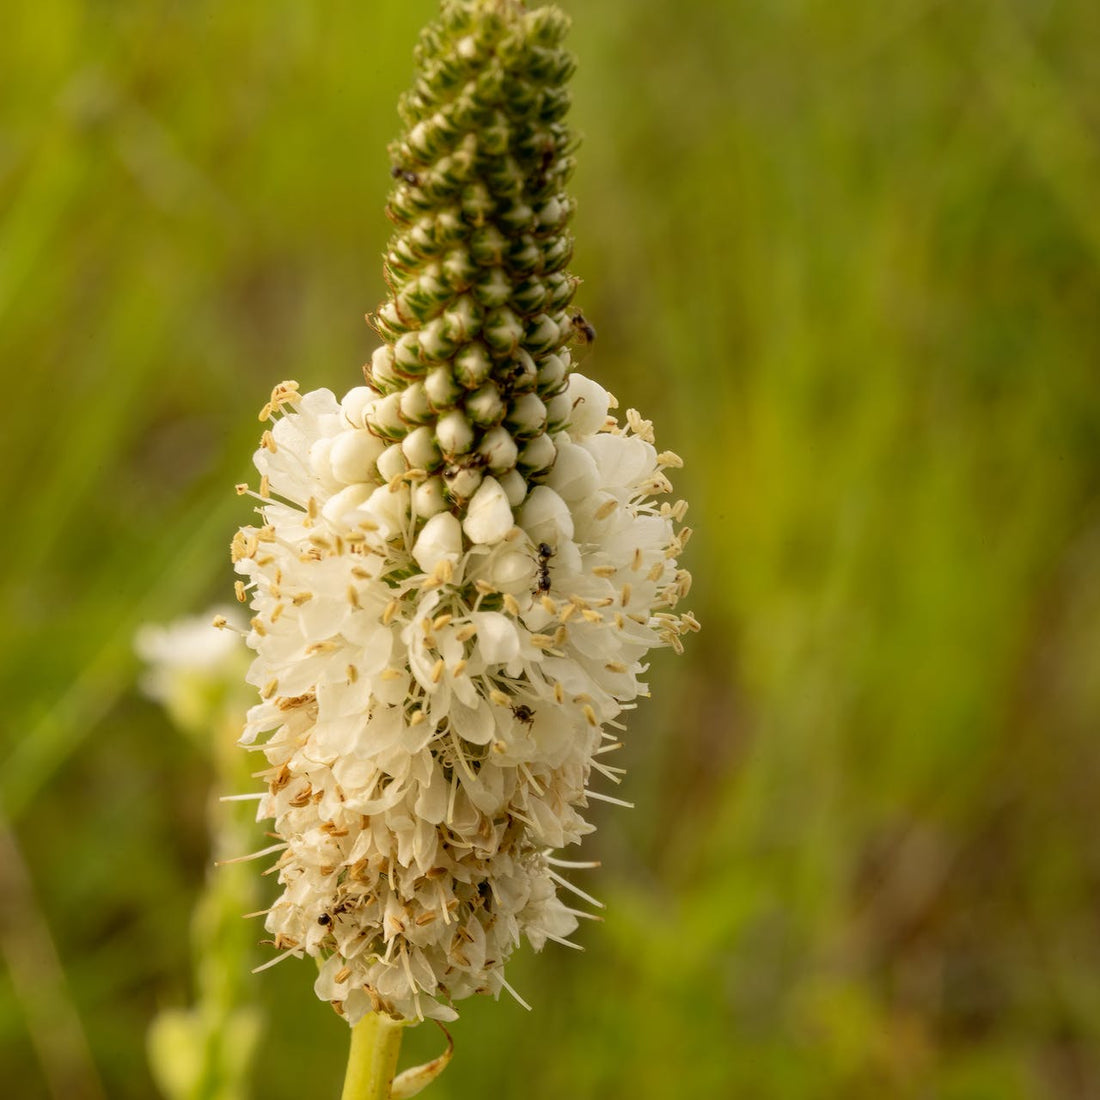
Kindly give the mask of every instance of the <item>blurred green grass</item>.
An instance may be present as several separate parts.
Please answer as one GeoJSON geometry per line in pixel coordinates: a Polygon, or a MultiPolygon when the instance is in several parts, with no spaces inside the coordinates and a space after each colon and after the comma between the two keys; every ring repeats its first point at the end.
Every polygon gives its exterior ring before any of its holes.
{"type": "MultiPolygon", "coordinates": [[[[659,442],[687,460],[676,488],[692,502],[694,605],[705,627],[683,660],[655,660],[653,701],[637,715],[627,751],[634,813],[606,812],[591,848],[606,864],[591,887],[609,903],[607,924],[586,931],[587,956],[523,955],[509,977],[537,1008],[468,1001],[438,1095],[1010,1098],[1100,1096],[1100,846],[1093,813],[1100,776],[1100,323],[1100,8],[1086,0],[975,0],[968,2],[574,0],[575,122],[586,138],[576,179],[579,303],[601,333],[589,370],[656,421],[659,442]]],[[[152,1096],[143,1036],[156,1007],[188,998],[188,912],[205,871],[205,762],[134,689],[133,629],[229,595],[228,536],[247,513],[231,486],[247,475],[258,409],[275,381],[350,387],[373,346],[361,314],[378,304],[394,102],[411,77],[411,45],[434,2],[49,3],[20,5],[0,48],[0,367],[7,398],[0,464],[8,520],[2,588],[2,805],[30,881],[5,854],[0,1077],[23,1097],[52,1096],[35,1040],[70,1098],[152,1096]]],[[[270,1014],[256,1095],[336,1095],[346,1034],[311,992],[308,966],[291,964],[254,979],[270,1014]]],[[[410,1037],[411,1054],[433,1055],[440,1039],[424,1027],[410,1037]]]]}

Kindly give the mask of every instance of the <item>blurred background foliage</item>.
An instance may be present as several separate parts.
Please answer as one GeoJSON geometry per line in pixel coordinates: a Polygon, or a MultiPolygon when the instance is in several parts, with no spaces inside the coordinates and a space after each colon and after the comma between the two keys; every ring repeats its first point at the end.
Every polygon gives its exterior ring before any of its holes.
{"type": "MultiPolygon", "coordinates": [[[[1100,65],[1100,7],[1090,0],[590,0],[574,0],[575,123],[586,137],[576,181],[578,302],[601,335],[586,369],[656,421],[659,441],[687,460],[676,489],[692,501],[694,608],[705,625],[682,661],[660,655],[626,752],[633,813],[605,807],[589,850],[605,863],[584,882],[609,904],[606,924],[584,930],[587,953],[522,954],[508,976],[536,1007],[468,1001],[454,1030],[459,1053],[431,1096],[1063,1099],[1100,1096],[1100,739],[1100,65]]],[[[0,355],[6,398],[0,457],[5,512],[0,855],[5,970],[0,981],[0,1080],[20,1098],[152,1097],[144,1036],[154,1012],[192,997],[188,923],[210,859],[204,816],[211,764],[137,689],[132,633],[229,595],[228,539],[249,511],[231,487],[247,476],[260,406],[277,380],[348,388],[374,345],[361,315],[378,304],[394,102],[411,77],[411,45],[435,0],[38,0],[8,11],[0,44],[0,355]]],[[[336,1096],[347,1038],[300,962],[252,978],[266,1014],[256,1096],[336,1096]]],[[[407,1057],[435,1055],[442,1038],[425,1026],[410,1036],[407,1057]]]]}

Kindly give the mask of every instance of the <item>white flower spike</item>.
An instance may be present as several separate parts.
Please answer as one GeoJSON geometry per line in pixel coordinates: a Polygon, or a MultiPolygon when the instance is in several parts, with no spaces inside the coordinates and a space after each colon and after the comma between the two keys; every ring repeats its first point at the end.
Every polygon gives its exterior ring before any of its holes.
{"type": "Polygon", "coordinates": [[[240,530],[232,544],[240,598],[251,605],[252,684],[260,691],[242,738],[267,758],[259,817],[274,820],[282,894],[265,917],[278,951],[322,960],[315,990],[353,1024],[372,1010],[399,1019],[451,1019],[461,998],[508,989],[504,964],[520,941],[568,943],[586,894],[561,875],[553,853],[593,830],[583,813],[593,793],[593,771],[618,779],[598,756],[618,742],[621,716],[643,694],[647,652],[679,641],[696,621],[673,611],[691,580],[676,562],[689,531],[679,528],[687,505],[665,499],[676,456],[654,449],[651,425],[631,410],[624,426],[608,414],[615,402],[599,384],[570,371],[572,276],[568,274],[572,135],[563,123],[572,58],[560,45],[568,20],[554,8],[527,9],[517,0],[450,0],[417,49],[421,77],[401,105],[408,133],[392,150],[396,183],[389,210],[398,227],[385,260],[391,295],[373,321],[384,342],[366,369],[366,382],[339,400],[327,389],[301,394],[294,382],[277,386],[262,418],[274,420],[256,454],[260,524],[240,530]]]}

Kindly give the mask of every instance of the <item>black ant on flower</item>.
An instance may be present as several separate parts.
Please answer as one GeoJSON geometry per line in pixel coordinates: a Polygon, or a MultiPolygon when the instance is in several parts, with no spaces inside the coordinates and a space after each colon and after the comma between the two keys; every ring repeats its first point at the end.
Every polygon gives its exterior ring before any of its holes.
{"type": "Polygon", "coordinates": [[[547,542],[541,542],[537,549],[537,558],[538,566],[536,594],[545,594],[550,591],[551,583],[549,568],[549,561],[555,552],[547,542]]]}

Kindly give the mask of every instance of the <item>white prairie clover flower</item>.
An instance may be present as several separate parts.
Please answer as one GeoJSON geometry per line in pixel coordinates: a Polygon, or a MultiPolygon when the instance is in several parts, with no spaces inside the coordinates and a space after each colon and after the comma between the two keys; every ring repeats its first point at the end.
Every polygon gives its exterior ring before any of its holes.
{"type": "MultiPolygon", "coordinates": [[[[263,1020],[242,982],[253,948],[240,917],[242,910],[255,908],[258,883],[245,866],[224,867],[206,880],[191,920],[195,999],[190,1006],[163,1007],[152,1020],[147,1037],[150,1066],[162,1094],[170,1100],[243,1096],[263,1020]]],[[[242,783],[247,771],[235,740],[249,700],[247,687],[242,681],[250,656],[239,635],[243,620],[237,609],[219,609],[206,615],[141,626],[135,638],[135,649],[148,665],[141,683],[147,695],[162,704],[175,724],[190,736],[212,763],[218,794],[242,783]]],[[[213,856],[230,862],[249,841],[255,829],[238,811],[215,796],[207,804],[207,822],[213,856]]]]}
{"type": "Polygon", "coordinates": [[[515,0],[450,0],[418,46],[419,80],[401,104],[407,133],[391,150],[397,184],[388,209],[398,228],[385,259],[391,295],[373,321],[384,342],[365,371],[367,383],[338,398],[326,389],[300,395],[295,382],[277,386],[261,418],[274,420],[257,453],[261,525],[239,531],[233,546],[240,598],[251,603],[252,683],[260,690],[242,738],[267,756],[261,818],[273,818],[281,894],[265,918],[276,949],[323,959],[315,990],[353,1023],[372,1009],[400,1018],[453,1018],[455,1000],[506,988],[504,964],[523,936],[538,950],[548,940],[567,942],[579,915],[559,888],[587,897],[559,875],[552,852],[587,835],[592,772],[618,779],[601,755],[617,746],[621,715],[645,692],[646,654],[696,625],[672,610],[690,582],[676,560],[686,539],[683,502],[664,501],[676,456],[654,449],[651,425],[631,410],[624,427],[609,413],[615,402],[599,384],[570,371],[571,300],[576,281],[568,272],[572,135],[563,123],[572,57],[560,47],[567,19],[553,7],[528,11],[515,0]]]}
{"type": "Polygon", "coordinates": [[[247,652],[240,640],[241,617],[236,608],[219,608],[206,614],[179,619],[167,624],[147,623],[140,627],[134,638],[135,651],[147,666],[140,685],[148,697],[163,705],[175,723],[191,735],[199,737],[204,745],[209,742],[211,727],[217,722],[217,710],[227,702],[227,695],[241,695],[240,675],[247,666],[247,652]]]}

